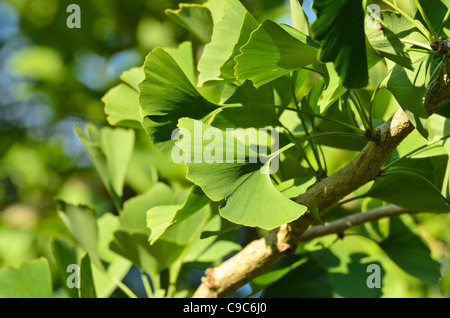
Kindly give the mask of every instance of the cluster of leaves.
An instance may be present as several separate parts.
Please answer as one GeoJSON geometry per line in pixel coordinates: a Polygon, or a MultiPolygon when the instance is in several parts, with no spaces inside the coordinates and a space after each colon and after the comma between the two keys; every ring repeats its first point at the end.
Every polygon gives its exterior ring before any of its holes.
{"type": "MultiPolygon", "coordinates": [[[[419,212],[435,213],[385,219],[355,228],[353,234],[340,241],[330,236],[301,245],[294,255],[281,261],[270,272],[253,280],[251,294],[261,293],[268,297],[330,297],[334,295],[353,297],[406,296],[411,286],[435,286],[440,282],[441,292],[430,288],[429,295],[449,292],[448,272],[442,277],[437,257],[446,263],[444,251],[436,249],[432,258],[429,246],[419,234],[418,225],[438,235],[432,241],[450,242],[445,230],[449,208],[449,145],[446,141],[450,124],[444,112],[428,117],[424,107],[425,87],[435,76],[443,58],[434,53],[429,44],[445,36],[449,1],[397,1],[401,7],[389,2],[379,17],[365,12],[367,4],[357,0],[316,0],[312,3],[318,17],[311,25],[298,0],[291,0],[292,26],[268,20],[259,23],[238,0],[209,0],[202,4],[181,4],[178,10],[167,10],[167,16],[188,30],[205,47],[196,66],[191,42],[185,42],[176,48],[156,48],[147,57],[143,66],[126,71],[121,77],[122,82],[103,97],[108,122],[117,128],[76,127],[76,132],[94,165],[118,212],[97,217],[92,208],[58,201],[58,213],[75,240],[56,239],[52,246],[62,281],[67,279],[66,267],[71,264],[81,265],[81,289],[65,288],[70,297],[108,297],[118,288],[131,298],[136,294],[121,282],[133,264],[139,268],[147,296],[187,297],[191,291],[179,283],[180,275],[185,268],[205,268],[241,249],[235,238],[236,228],[257,227],[263,233],[300,217],[308,208],[289,200],[304,193],[311,184],[337,170],[356,155],[375,134],[375,126],[387,120],[400,106],[417,128],[394,153],[377,180],[354,193],[352,209],[338,203],[321,216],[320,221],[331,221],[353,213],[391,203],[419,212]],[[144,130],[158,149],[169,159],[174,147],[184,147],[171,138],[173,131],[182,128],[194,134],[194,121],[201,121],[204,128],[215,127],[222,130],[224,139],[231,138],[225,128],[263,128],[280,130],[280,169],[274,175],[260,174],[260,168],[269,163],[186,163],[186,176],[191,188],[179,188],[156,182],[148,191],[123,202],[123,186],[133,151],[135,131],[144,130]],[[367,264],[377,263],[384,269],[382,290],[366,288],[367,264]]],[[[17,269],[1,272],[11,290],[0,284],[0,295],[32,296],[34,281],[46,286],[46,295],[51,295],[48,261],[42,259],[17,269]],[[29,280],[31,285],[18,287],[14,280],[21,275],[29,280]]],[[[201,140],[202,151],[209,145],[201,140]]]]}

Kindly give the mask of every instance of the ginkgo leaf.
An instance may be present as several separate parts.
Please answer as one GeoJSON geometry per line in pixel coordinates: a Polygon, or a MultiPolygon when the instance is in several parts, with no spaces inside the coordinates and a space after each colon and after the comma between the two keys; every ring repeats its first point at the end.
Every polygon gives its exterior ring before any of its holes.
{"type": "Polygon", "coordinates": [[[389,234],[387,238],[379,244],[380,246],[398,266],[408,273],[422,280],[422,281],[437,284],[440,278],[440,264],[431,257],[431,252],[427,245],[424,244],[419,236],[409,230],[401,218],[397,216],[390,219],[389,230],[389,234]]]}
{"type": "Polygon", "coordinates": [[[52,298],[53,291],[52,290],[52,277],[48,261],[44,258],[40,258],[30,263],[24,263],[18,268],[5,268],[0,271],[0,298],[52,298]]]}
{"type": "Polygon", "coordinates": [[[79,298],[97,298],[97,296],[92,271],[91,262],[88,252],[81,258],[80,269],[80,281],[79,298]]]}
{"type": "Polygon", "coordinates": [[[278,24],[267,19],[251,36],[247,44],[241,48],[241,54],[236,57],[236,76],[238,80],[250,79],[257,88],[294,70],[313,63],[317,61],[317,56],[319,45],[306,35],[288,25],[278,24]]]}
{"type": "MultiPolygon", "coordinates": [[[[223,5],[223,17],[215,24],[212,37],[211,42],[206,45],[198,64],[199,76],[199,85],[204,86],[210,84],[221,84],[225,81],[231,81],[235,80],[234,71],[235,62],[234,57],[240,53],[240,49],[248,40],[252,32],[260,25],[238,0],[226,0],[223,5]]],[[[213,11],[215,7],[211,7],[213,11]]]]}
{"type": "Polygon", "coordinates": [[[213,29],[213,20],[210,11],[206,7],[196,4],[191,4],[181,3],[178,9],[176,10],[167,9],[165,12],[167,16],[180,25],[185,28],[200,41],[205,44],[210,42],[213,29]]]}
{"type": "Polygon", "coordinates": [[[124,203],[124,207],[120,215],[120,221],[122,228],[131,232],[134,231],[139,231],[145,233],[150,233],[146,225],[146,215],[148,210],[157,206],[174,204],[178,203],[172,189],[167,185],[163,183],[158,183],[144,193],[131,198],[124,203]]]}
{"type": "Polygon", "coordinates": [[[324,62],[333,62],[344,86],[349,89],[356,89],[365,87],[368,83],[368,70],[364,26],[365,16],[361,0],[314,0],[313,7],[317,13],[317,18],[311,25],[313,37],[318,41],[322,41],[322,45],[320,49],[320,60],[324,62]]]}
{"type": "Polygon", "coordinates": [[[121,210],[123,189],[129,164],[134,147],[135,134],[133,130],[127,130],[119,128],[113,129],[109,127],[105,127],[100,130],[93,124],[87,124],[86,131],[77,125],[74,129],[77,135],[84,147],[101,178],[106,188],[110,194],[117,208],[121,210]]]}
{"type": "Polygon", "coordinates": [[[399,65],[409,69],[413,70],[412,62],[410,57],[406,50],[405,45],[401,41],[399,37],[388,28],[384,27],[380,29],[374,27],[368,28],[366,25],[366,34],[369,42],[372,47],[380,56],[385,57],[391,60],[399,65]]]}
{"type": "Polygon", "coordinates": [[[194,87],[189,79],[171,55],[161,48],[157,48],[147,56],[144,67],[145,79],[139,86],[140,94],[140,103],[142,111],[145,115],[143,125],[153,142],[164,154],[169,155],[174,143],[171,136],[177,127],[178,119],[184,117],[188,117],[196,119],[201,119],[219,107],[203,98],[200,94],[194,87]]]}
{"type": "Polygon", "coordinates": [[[128,259],[140,268],[148,273],[153,277],[157,277],[158,273],[167,268],[181,255],[185,247],[169,242],[162,240],[158,240],[154,245],[150,245],[148,241],[148,235],[138,232],[130,233],[126,231],[121,230],[114,232],[114,241],[111,242],[110,247],[112,251],[128,259]]]}
{"type": "Polygon", "coordinates": [[[191,216],[199,211],[211,201],[198,186],[194,186],[187,198],[184,204],[161,205],[153,207],[147,211],[146,223],[148,228],[151,230],[149,240],[151,245],[157,240],[169,229],[176,229],[178,225],[191,216]]]}
{"type": "Polygon", "coordinates": [[[142,67],[135,67],[122,73],[120,79],[124,82],[109,90],[102,99],[102,101],[105,105],[104,109],[109,123],[113,126],[120,126],[129,127],[137,129],[141,129],[142,116],[141,116],[140,111],[138,91],[138,85],[144,78],[144,73],[142,67]]]}
{"type": "Polygon", "coordinates": [[[58,213],[63,222],[67,227],[72,235],[80,246],[87,252],[88,252],[93,262],[100,268],[104,267],[103,266],[100,259],[98,248],[98,230],[96,218],[94,211],[90,207],[84,206],[75,206],[61,201],[57,201],[57,207],[58,213]]]}
{"type": "Polygon", "coordinates": [[[251,81],[246,81],[241,85],[230,84],[226,86],[222,96],[224,106],[219,113],[214,118],[212,125],[219,128],[227,128],[236,127],[245,128],[252,127],[257,128],[270,126],[274,127],[281,126],[274,106],[274,89],[271,82],[258,88],[254,87],[251,81]],[[229,104],[233,104],[237,107],[225,107],[229,104]]]}
{"type": "Polygon", "coordinates": [[[204,140],[200,135],[201,141],[195,134],[195,130],[199,129],[199,124],[203,131],[211,129],[209,132],[214,134],[216,139],[212,142],[217,146],[214,150],[214,157],[220,162],[191,160],[187,163],[188,169],[187,178],[202,188],[206,195],[214,201],[226,200],[220,207],[220,212],[223,217],[234,223],[267,229],[272,229],[298,218],[308,209],[288,199],[275,188],[268,173],[271,162],[270,157],[266,162],[262,161],[263,156],[258,154],[237,139],[230,133],[225,132],[189,118],[182,118],[179,122],[180,132],[184,136],[177,144],[184,152],[187,158],[203,158],[202,154],[211,146],[211,142],[204,140]],[[245,154],[236,156],[234,148],[224,146],[227,140],[235,143],[238,149],[245,149],[245,154]],[[257,155],[259,162],[251,162],[257,155]],[[236,158],[234,162],[226,163],[231,158],[236,158]],[[242,163],[237,159],[244,159],[242,163]]]}
{"type": "Polygon", "coordinates": [[[135,128],[137,129],[142,128],[141,123],[142,119],[139,110],[139,106],[138,93],[134,89],[127,85],[123,84],[118,85],[107,92],[107,93],[102,99],[102,101],[105,105],[105,112],[107,115],[108,122],[113,126],[121,126],[135,128]]]}
{"type": "Polygon", "coordinates": [[[310,35],[309,26],[309,22],[307,17],[299,1],[300,0],[290,0],[291,11],[292,21],[292,26],[301,32],[305,34],[310,35]]]}
{"type": "Polygon", "coordinates": [[[387,76],[380,85],[380,87],[388,89],[400,105],[411,122],[426,139],[428,135],[426,122],[428,115],[424,107],[426,88],[426,78],[428,66],[428,56],[424,54],[420,53],[418,54],[411,54],[414,62],[414,71],[406,70],[399,65],[395,65],[387,76]]]}

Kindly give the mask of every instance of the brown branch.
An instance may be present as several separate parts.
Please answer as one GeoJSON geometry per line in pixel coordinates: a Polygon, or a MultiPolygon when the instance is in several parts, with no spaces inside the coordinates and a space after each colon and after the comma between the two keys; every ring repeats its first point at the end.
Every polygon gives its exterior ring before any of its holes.
{"type": "MultiPolygon", "coordinates": [[[[269,233],[266,237],[251,242],[238,253],[217,267],[208,269],[202,282],[193,297],[228,297],[239,288],[261,274],[269,270],[282,256],[292,254],[301,242],[302,236],[314,219],[313,214],[308,211],[297,220],[269,233]]],[[[414,127],[404,112],[400,108],[391,119],[377,128],[377,134],[375,139],[367,144],[356,158],[333,175],[319,181],[306,192],[294,200],[299,203],[308,206],[314,201],[321,214],[328,208],[363,185],[375,179],[379,174],[382,166],[400,143],[413,131],[414,127]]],[[[450,101],[450,65],[449,58],[445,56],[439,75],[427,88],[425,107],[428,114],[432,114],[450,101]]]]}
{"type": "Polygon", "coordinates": [[[355,214],[329,223],[325,223],[324,225],[320,225],[307,229],[300,238],[300,242],[306,242],[321,237],[332,234],[341,234],[348,229],[359,225],[386,217],[391,217],[402,214],[407,213],[413,213],[413,212],[395,205],[386,205],[372,210],[360,213],[355,214]]]}

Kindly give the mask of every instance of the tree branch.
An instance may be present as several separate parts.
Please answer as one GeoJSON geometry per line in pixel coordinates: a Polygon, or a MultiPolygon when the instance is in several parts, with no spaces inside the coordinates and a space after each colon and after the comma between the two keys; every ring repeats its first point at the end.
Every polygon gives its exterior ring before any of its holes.
{"type": "MultiPolygon", "coordinates": [[[[237,289],[268,270],[283,256],[293,253],[302,240],[302,236],[314,219],[313,214],[308,211],[297,220],[282,226],[278,229],[271,232],[265,237],[251,242],[238,253],[217,267],[208,269],[202,282],[193,297],[229,297],[237,289]]],[[[333,175],[318,182],[305,193],[294,199],[298,203],[308,206],[314,201],[320,213],[321,213],[334,204],[363,185],[375,179],[379,175],[381,167],[400,143],[413,131],[414,127],[401,108],[392,118],[377,128],[377,134],[374,140],[368,143],[356,158],[333,175]]],[[[439,75],[427,88],[425,105],[428,114],[432,114],[450,101],[450,65],[449,58],[446,54],[439,75]]]]}
{"type": "Polygon", "coordinates": [[[375,209],[364,212],[358,213],[338,220],[333,222],[320,225],[307,229],[300,238],[300,242],[305,242],[310,241],[316,238],[322,237],[331,234],[342,234],[346,230],[353,227],[369,222],[380,219],[384,217],[391,217],[402,214],[407,213],[415,213],[413,212],[395,205],[387,205],[375,209]]]}

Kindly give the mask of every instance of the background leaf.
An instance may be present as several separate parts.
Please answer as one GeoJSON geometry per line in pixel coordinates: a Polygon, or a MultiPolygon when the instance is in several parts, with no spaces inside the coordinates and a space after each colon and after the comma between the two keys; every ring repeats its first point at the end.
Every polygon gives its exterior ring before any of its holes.
{"type": "Polygon", "coordinates": [[[440,264],[430,257],[430,250],[421,240],[418,236],[413,233],[406,227],[401,218],[397,217],[390,218],[389,235],[383,242],[379,243],[380,246],[398,266],[408,273],[426,282],[437,283],[440,276],[440,264]]]}
{"type": "Polygon", "coordinates": [[[80,271],[80,281],[79,298],[97,298],[91,267],[91,263],[88,252],[81,258],[80,271]]]}
{"type": "Polygon", "coordinates": [[[114,201],[116,208],[120,210],[122,206],[122,194],[129,162],[134,148],[134,142],[135,136],[133,130],[127,130],[118,128],[114,129],[107,127],[99,130],[91,123],[86,126],[87,133],[79,126],[75,126],[75,132],[82,143],[93,164],[100,176],[106,188],[114,201]]]}
{"type": "Polygon", "coordinates": [[[0,298],[52,298],[53,293],[52,288],[52,280],[50,268],[47,259],[41,258],[30,263],[24,263],[18,268],[6,268],[0,271],[0,298]]]}

